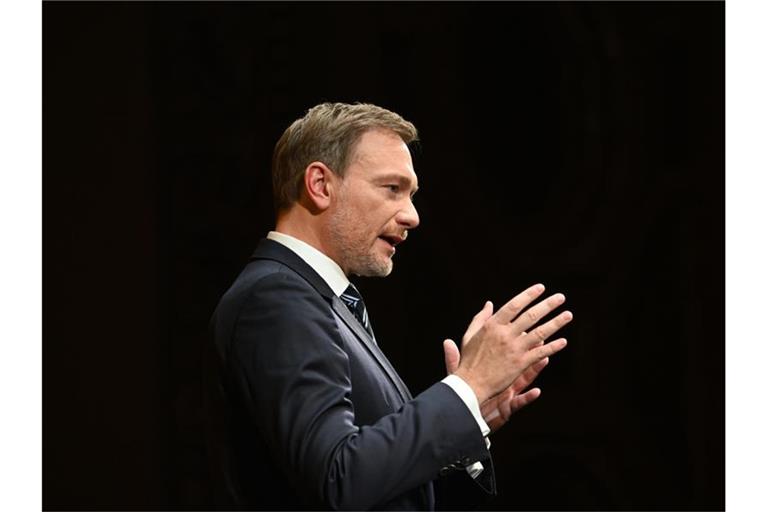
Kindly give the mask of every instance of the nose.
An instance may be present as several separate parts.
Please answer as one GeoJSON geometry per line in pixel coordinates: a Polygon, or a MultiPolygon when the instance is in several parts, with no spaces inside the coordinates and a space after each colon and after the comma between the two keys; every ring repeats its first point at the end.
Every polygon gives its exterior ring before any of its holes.
{"type": "Polygon", "coordinates": [[[405,207],[399,211],[396,219],[398,223],[408,229],[413,229],[418,226],[420,221],[418,213],[411,199],[409,198],[405,207]]]}

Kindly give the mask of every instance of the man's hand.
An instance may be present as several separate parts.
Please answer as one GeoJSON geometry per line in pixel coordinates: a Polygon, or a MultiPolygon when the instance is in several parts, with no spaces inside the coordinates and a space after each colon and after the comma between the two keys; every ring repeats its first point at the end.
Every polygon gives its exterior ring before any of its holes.
{"type": "MultiPolygon", "coordinates": [[[[536,400],[541,394],[540,388],[534,388],[522,393],[535,379],[541,371],[548,364],[549,359],[545,358],[526,369],[509,387],[497,395],[480,404],[481,415],[490,428],[491,433],[495,432],[507,422],[512,414],[536,400]]],[[[450,339],[446,339],[443,344],[447,373],[452,375],[458,367],[460,359],[460,352],[454,341],[450,339]]]]}
{"type": "Polygon", "coordinates": [[[540,326],[530,329],[542,318],[565,301],[563,294],[556,294],[540,302],[521,314],[526,307],[543,293],[544,285],[536,285],[510,300],[493,315],[493,306],[489,301],[473,319],[462,340],[463,357],[452,340],[445,340],[444,347],[447,370],[463,379],[474,390],[489,425],[494,430],[504,424],[511,414],[536,399],[541,391],[535,388],[521,394],[531,383],[548,362],[548,357],[563,349],[568,342],[563,338],[544,344],[549,337],[572,319],[572,314],[567,311],[540,326]]]}

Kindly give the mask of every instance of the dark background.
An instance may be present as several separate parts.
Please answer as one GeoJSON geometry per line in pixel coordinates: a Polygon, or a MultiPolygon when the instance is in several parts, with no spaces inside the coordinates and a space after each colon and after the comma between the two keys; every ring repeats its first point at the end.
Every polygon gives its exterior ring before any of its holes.
{"type": "Polygon", "coordinates": [[[518,414],[491,442],[501,494],[490,506],[497,509],[724,509],[724,3],[593,3],[435,3],[231,4],[45,3],[43,7],[44,275],[44,372],[43,503],[45,509],[198,509],[211,507],[202,438],[200,356],[210,313],[273,222],[268,166],[273,145],[288,124],[319,101],[369,101],[396,111],[416,124],[423,140],[414,160],[422,189],[415,200],[423,223],[398,251],[394,273],[385,280],[359,280],[381,344],[415,393],[443,377],[441,340],[458,338],[487,298],[499,305],[526,286],[539,281],[567,295],[576,320],[565,330],[571,344],[540,376],[541,400],[518,414]]]}

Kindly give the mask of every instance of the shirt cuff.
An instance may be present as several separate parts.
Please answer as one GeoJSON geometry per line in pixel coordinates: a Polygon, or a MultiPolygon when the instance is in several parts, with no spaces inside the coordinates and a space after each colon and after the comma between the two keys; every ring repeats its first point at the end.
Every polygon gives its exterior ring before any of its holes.
{"type": "MultiPolygon", "coordinates": [[[[449,375],[441,381],[454,390],[468,408],[477,422],[485,441],[488,450],[491,444],[487,436],[490,434],[490,428],[484,420],[482,416],[477,398],[471,387],[462,379],[455,375],[449,375]]],[[[484,471],[484,466],[479,461],[465,468],[471,478],[475,479],[484,471]]]]}
{"type": "Polygon", "coordinates": [[[487,448],[490,448],[490,441],[486,438],[490,433],[490,428],[484,420],[482,416],[477,398],[471,387],[462,379],[455,375],[449,375],[441,381],[451,387],[466,405],[475,419],[485,439],[487,448]]]}

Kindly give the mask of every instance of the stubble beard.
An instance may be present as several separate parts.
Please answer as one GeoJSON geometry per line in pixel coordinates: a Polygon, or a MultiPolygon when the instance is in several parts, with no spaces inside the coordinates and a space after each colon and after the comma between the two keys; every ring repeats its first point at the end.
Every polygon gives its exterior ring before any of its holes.
{"type": "Polygon", "coordinates": [[[364,228],[359,225],[360,219],[356,219],[350,210],[342,205],[332,214],[329,225],[329,235],[340,259],[340,266],[350,274],[371,277],[387,277],[393,269],[392,259],[388,257],[382,257],[376,253],[376,248],[369,244],[364,228]]]}

